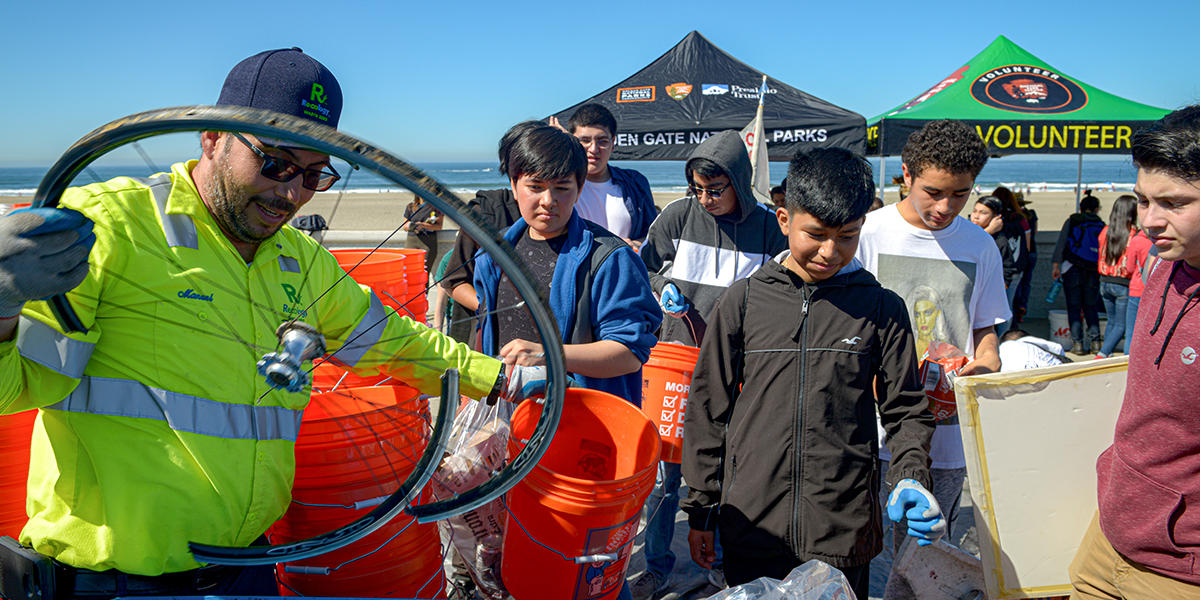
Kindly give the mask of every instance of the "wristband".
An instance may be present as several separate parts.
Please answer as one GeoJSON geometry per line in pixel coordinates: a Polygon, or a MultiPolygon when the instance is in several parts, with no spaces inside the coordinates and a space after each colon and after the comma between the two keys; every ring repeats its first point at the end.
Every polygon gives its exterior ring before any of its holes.
{"type": "Polygon", "coordinates": [[[496,380],[493,386],[486,398],[486,403],[490,406],[494,406],[497,400],[501,395],[507,386],[507,381],[506,368],[502,365],[496,380]]]}

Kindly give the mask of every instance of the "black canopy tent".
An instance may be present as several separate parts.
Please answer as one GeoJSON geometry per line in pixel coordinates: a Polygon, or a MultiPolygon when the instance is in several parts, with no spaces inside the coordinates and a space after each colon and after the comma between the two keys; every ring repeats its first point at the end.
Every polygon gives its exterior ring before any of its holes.
{"type": "MultiPolygon", "coordinates": [[[[692,31],[670,50],[633,75],[594,96],[554,114],[564,124],[581,104],[599,103],[614,113],[619,129],[612,158],[627,160],[686,160],[698,144],[714,132],[745,127],[755,116],[763,74],[726,53],[696,31],[692,31]]],[[[864,117],[768,77],[767,96],[764,101],[764,131],[770,160],[788,161],[798,150],[815,147],[841,147],[860,153],[865,151],[866,126],[864,117]]]]}

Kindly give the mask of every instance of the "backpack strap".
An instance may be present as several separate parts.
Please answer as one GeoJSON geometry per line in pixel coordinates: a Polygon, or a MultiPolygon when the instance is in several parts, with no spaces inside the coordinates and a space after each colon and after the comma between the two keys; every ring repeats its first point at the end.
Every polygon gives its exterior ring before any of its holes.
{"type": "Polygon", "coordinates": [[[596,342],[591,325],[590,301],[591,285],[603,263],[617,250],[628,245],[619,237],[604,229],[585,220],[585,225],[594,237],[587,270],[582,277],[576,277],[576,299],[575,322],[568,338],[571,345],[596,342]]]}

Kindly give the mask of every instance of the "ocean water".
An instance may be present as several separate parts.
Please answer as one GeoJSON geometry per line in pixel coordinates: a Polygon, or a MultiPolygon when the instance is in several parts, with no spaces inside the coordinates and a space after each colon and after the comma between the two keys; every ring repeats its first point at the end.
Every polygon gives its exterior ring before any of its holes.
{"type": "MultiPolygon", "coordinates": [[[[1027,189],[1031,191],[1069,191],[1074,189],[1077,177],[1078,160],[1076,156],[1026,155],[990,159],[976,182],[978,190],[987,191],[1000,184],[1016,189],[1027,189]]],[[[506,186],[507,182],[493,162],[439,162],[435,163],[416,163],[418,167],[455,192],[469,192],[506,186]]],[[[1107,191],[1126,191],[1132,189],[1136,173],[1128,156],[1084,156],[1082,178],[1084,187],[1107,191]]],[[[613,161],[614,166],[637,169],[646,176],[655,191],[683,193],[686,187],[683,161],[613,161]]],[[[0,196],[31,196],[49,167],[0,167],[0,196]]],[[[344,177],[333,190],[339,190],[344,184],[347,192],[374,192],[401,189],[395,184],[373,173],[339,168],[344,177]]],[[[152,174],[155,170],[145,165],[95,165],[77,177],[75,184],[84,184],[124,175],[140,177],[152,174]]],[[[892,178],[901,175],[899,156],[886,159],[886,188],[893,189],[892,178]]],[[[772,183],[777,183],[786,175],[787,163],[777,162],[770,165],[772,183]]],[[[873,156],[870,161],[877,174],[880,160],[873,156]]]]}

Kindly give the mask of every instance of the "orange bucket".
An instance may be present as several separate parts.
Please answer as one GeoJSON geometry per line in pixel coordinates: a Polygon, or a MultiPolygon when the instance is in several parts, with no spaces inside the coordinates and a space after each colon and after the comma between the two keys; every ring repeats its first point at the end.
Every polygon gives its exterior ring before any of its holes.
{"type": "MultiPolygon", "coordinates": [[[[507,493],[508,514],[502,551],[501,576],[508,591],[516,600],[555,599],[615,599],[622,587],[642,507],[655,483],[660,442],[655,427],[635,406],[620,398],[601,391],[573,388],[567,391],[562,418],[547,451],[532,472],[507,493]],[[576,565],[576,557],[592,557],[600,559],[576,565]]],[[[543,407],[535,402],[522,402],[513,415],[509,452],[514,457],[532,433],[543,407]]]]}
{"type": "Polygon", "coordinates": [[[371,387],[379,385],[399,385],[399,381],[381,373],[370,376],[358,376],[351,372],[342,369],[334,362],[327,360],[315,365],[311,373],[313,393],[327,392],[335,388],[341,392],[349,388],[371,387]]]}
{"type": "MultiPolygon", "coordinates": [[[[314,394],[304,414],[295,448],[296,466],[292,503],[287,513],[267,532],[273,543],[291,542],[322,534],[359,518],[374,508],[373,500],[393,492],[412,471],[428,440],[427,406],[416,390],[399,384],[314,394]]],[[[432,597],[441,591],[441,555],[436,524],[420,524],[401,514],[373,533],[346,547],[297,563],[277,565],[281,595],[357,597],[432,597]],[[326,574],[289,572],[288,567],[326,567],[334,570],[326,574]]]]}
{"type": "Polygon", "coordinates": [[[385,306],[395,309],[402,315],[410,315],[402,306],[408,296],[408,284],[406,277],[404,258],[392,250],[382,248],[374,251],[367,249],[337,249],[329,251],[337,258],[339,264],[355,281],[372,289],[385,306]]]}
{"type": "Polygon", "coordinates": [[[19,540],[21,530],[27,521],[26,506],[27,483],[30,454],[30,441],[38,410],[30,410],[0,417],[0,536],[8,536],[19,540]]]}
{"type": "Polygon", "coordinates": [[[649,358],[643,367],[642,411],[656,424],[663,443],[662,461],[680,464],[683,442],[684,420],[692,376],[699,354],[699,348],[661,341],[653,347],[649,358]]]}
{"type": "Polygon", "coordinates": [[[395,248],[380,248],[374,251],[374,255],[387,257],[399,261],[398,268],[402,271],[405,282],[403,287],[398,293],[390,292],[398,302],[385,301],[385,304],[397,309],[400,314],[411,318],[422,323],[426,322],[426,317],[428,310],[428,302],[426,294],[426,287],[428,283],[428,275],[424,270],[425,250],[419,249],[395,248]]]}
{"type": "Polygon", "coordinates": [[[404,256],[404,264],[405,274],[408,285],[404,302],[415,318],[424,323],[429,307],[427,292],[428,280],[428,274],[424,269],[426,250],[420,249],[396,249],[396,252],[404,256]]]}

